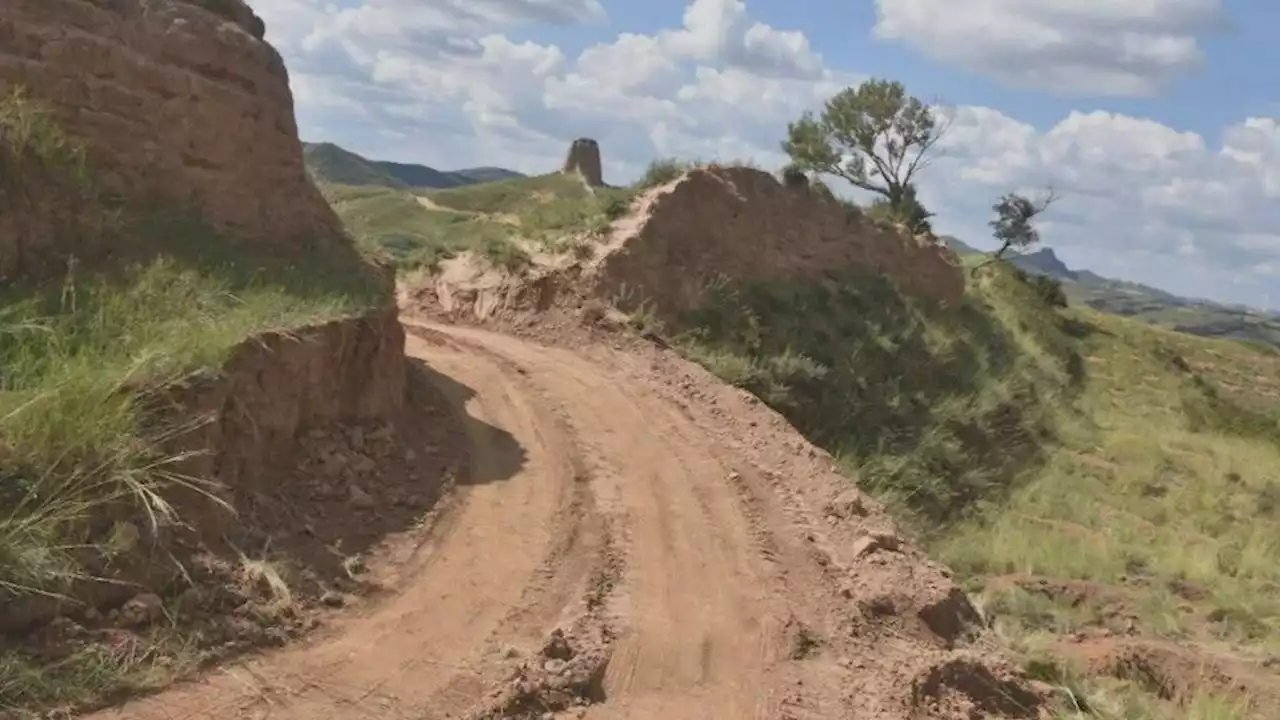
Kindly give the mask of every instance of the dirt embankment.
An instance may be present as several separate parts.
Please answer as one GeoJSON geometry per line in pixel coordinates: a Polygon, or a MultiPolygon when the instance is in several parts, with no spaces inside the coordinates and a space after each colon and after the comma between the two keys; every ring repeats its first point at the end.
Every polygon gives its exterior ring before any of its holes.
{"type": "MultiPolygon", "coordinates": [[[[263,38],[263,24],[241,0],[190,2],[183,0],[7,0],[0,9],[0,87],[24,89],[28,97],[50,108],[57,124],[71,137],[87,143],[89,160],[102,183],[130,197],[149,192],[169,202],[198,202],[208,219],[235,236],[292,250],[321,235],[333,234],[340,224],[305,175],[286,69],[280,56],[263,38]]],[[[68,213],[68,207],[53,207],[33,218],[19,206],[20,198],[6,197],[0,228],[0,277],[21,277],[57,259],[59,244],[72,241],[58,233],[59,221],[42,215],[68,213]]],[[[111,248],[100,247],[100,233],[75,237],[77,257],[87,261],[111,248]]],[[[28,188],[26,200],[39,206],[28,188]]]]}
{"type": "Polygon", "coordinates": [[[630,311],[639,303],[649,301],[658,314],[668,316],[697,307],[711,285],[722,278],[745,283],[816,277],[851,267],[867,268],[891,278],[906,294],[947,303],[959,302],[965,283],[954,254],[946,248],[879,223],[806,186],[788,187],[766,172],[748,168],[711,167],[693,170],[674,183],[645,193],[633,204],[633,215],[616,224],[596,276],[596,295],[630,311]]]}
{"type": "MultiPolygon", "coordinates": [[[[352,528],[376,541],[378,523],[363,516],[386,505],[410,504],[417,515],[429,508],[441,491],[443,470],[415,479],[404,472],[404,450],[415,453],[406,443],[421,438],[424,407],[406,408],[406,369],[403,355],[404,333],[393,310],[382,314],[250,338],[236,347],[222,369],[197,374],[178,384],[160,388],[133,388],[146,408],[144,418],[156,428],[177,483],[163,492],[163,502],[174,508],[177,524],[140,514],[131,506],[101,512],[89,534],[104,543],[125,536],[129,545],[98,568],[96,581],[83,580],[64,603],[37,596],[7,603],[0,615],[0,632],[25,633],[61,613],[110,626],[130,598],[153,595],[164,599],[226,583],[234,584],[246,559],[282,552],[314,575],[295,590],[317,594],[336,577],[334,564],[324,560],[325,548],[352,528]],[[343,512],[350,503],[356,511],[352,518],[343,512]],[[410,500],[390,496],[404,489],[410,500]],[[351,435],[361,436],[352,447],[351,435]]],[[[345,555],[359,555],[348,539],[345,555]]]]}
{"type": "Polygon", "coordinates": [[[817,279],[850,268],[864,268],[891,278],[905,294],[951,306],[961,301],[965,279],[953,252],[926,236],[914,237],[870,218],[807,186],[786,186],[768,173],[750,168],[712,166],[692,170],[671,183],[646,190],[630,201],[628,212],[611,224],[606,233],[580,237],[584,256],[552,258],[513,273],[468,256],[445,262],[437,274],[401,288],[401,304],[430,315],[456,320],[524,324],[545,321],[548,309],[575,311],[602,304],[630,313],[642,308],[666,321],[696,307],[718,283],[817,279]]]}

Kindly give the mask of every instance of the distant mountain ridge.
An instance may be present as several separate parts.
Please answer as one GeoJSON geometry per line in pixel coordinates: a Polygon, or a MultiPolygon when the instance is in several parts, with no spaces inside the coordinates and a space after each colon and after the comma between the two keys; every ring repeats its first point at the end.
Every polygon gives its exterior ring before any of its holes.
{"type": "Polygon", "coordinates": [[[521,173],[497,167],[483,167],[444,171],[422,165],[373,160],[366,158],[332,143],[313,143],[303,142],[304,161],[308,172],[315,182],[340,185],[389,187],[400,189],[444,189],[524,177],[521,173]]]}
{"type": "MultiPolygon", "coordinates": [[[[1254,341],[1280,347],[1280,314],[1237,305],[1229,305],[1206,300],[1187,298],[1144,284],[1103,277],[1089,270],[1072,270],[1051,249],[1046,247],[1031,253],[1010,257],[1010,262],[1025,271],[1053,277],[1061,281],[1065,292],[1070,301],[1105,312],[1131,317],[1142,321],[1199,336],[1254,341]]],[[[957,253],[963,255],[983,252],[952,236],[942,236],[942,240],[957,253]]]]}

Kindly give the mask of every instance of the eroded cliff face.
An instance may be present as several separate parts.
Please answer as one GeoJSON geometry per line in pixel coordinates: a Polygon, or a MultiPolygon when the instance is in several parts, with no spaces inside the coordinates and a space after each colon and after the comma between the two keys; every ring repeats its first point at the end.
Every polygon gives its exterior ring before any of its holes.
{"type": "MultiPolygon", "coordinates": [[[[238,237],[283,248],[304,243],[319,234],[335,233],[340,225],[305,174],[286,69],[280,55],[263,38],[263,23],[242,0],[6,0],[0,7],[0,89],[7,95],[18,88],[51,111],[54,120],[69,137],[83,142],[96,180],[126,196],[151,195],[182,203],[194,201],[214,225],[238,237]]],[[[41,251],[24,251],[20,244],[49,242],[33,228],[10,230],[0,242],[0,277],[18,275],[41,251]]]]}

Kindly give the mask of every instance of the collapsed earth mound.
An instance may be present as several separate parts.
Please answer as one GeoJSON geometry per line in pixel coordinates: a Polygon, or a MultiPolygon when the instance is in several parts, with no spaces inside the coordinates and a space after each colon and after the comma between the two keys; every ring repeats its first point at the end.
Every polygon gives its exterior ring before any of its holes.
{"type": "MultiPolygon", "coordinates": [[[[11,0],[0,13],[0,85],[16,89],[51,110],[52,119],[70,139],[87,142],[87,161],[95,170],[95,181],[125,196],[153,195],[168,202],[195,203],[215,227],[263,246],[297,251],[338,230],[336,218],[306,177],[286,69],[278,52],[263,40],[263,24],[242,0],[153,0],[11,0]]],[[[27,192],[19,199],[6,192],[0,230],[0,278],[22,276],[69,252],[87,261],[112,249],[102,246],[101,235],[89,233],[71,239],[48,232],[60,211],[27,192]]],[[[5,168],[5,182],[13,183],[14,167],[5,168]]]]}
{"type": "Polygon", "coordinates": [[[599,145],[595,140],[587,138],[579,138],[572,143],[568,151],[561,172],[579,175],[588,186],[594,188],[603,186],[603,175],[601,155],[599,145]]]}
{"type": "Polygon", "coordinates": [[[787,187],[770,174],[750,168],[712,166],[691,171],[673,183],[649,191],[635,200],[634,215],[619,222],[599,267],[596,292],[599,297],[625,297],[632,302],[651,302],[659,314],[669,316],[696,307],[711,286],[722,279],[748,283],[814,277],[856,266],[887,276],[905,293],[947,304],[959,302],[965,285],[953,253],[926,238],[908,236],[897,229],[880,224],[827,195],[802,187],[787,187]]]}
{"type": "Polygon", "coordinates": [[[745,283],[813,279],[856,267],[888,278],[905,294],[946,306],[960,302],[965,282],[954,253],[926,236],[913,237],[896,228],[874,221],[854,208],[806,186],[786,186],[768,173],[750,168],[712,166],[693,169],[669,183],[645,190],[625,202],[617,200],[616,220],[570,239],[576,251],[573,258],[534,252],[534,262],[514,272],[468,255],[447,261],[420,287],[402,287],[402,300],[422,311],[458,319],[490,320],[601,303],[631,314],[641,308],[668,322],[699,306],[715,288],[727,282],[745,283]]]}

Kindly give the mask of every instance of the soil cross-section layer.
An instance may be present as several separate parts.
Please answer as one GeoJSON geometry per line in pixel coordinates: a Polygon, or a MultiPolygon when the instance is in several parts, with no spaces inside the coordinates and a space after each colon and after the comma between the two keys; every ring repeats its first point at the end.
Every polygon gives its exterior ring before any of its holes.
{"type": "Polygon", "coordinates": [[[215,670],[195,681],[93,717],[147,720],[434,720],[446,718],[532,718],[759,719],[1036,717],[1040,698],[975,635],[973,610],[940,568],[895,536],[884,513],[832,472],[831,458],[811,446],[773,412],[662,349],[583,344],[568,351],[476,329],[410,324],[407,350],[452,406],[470,443],[471,463],[453,496],[398,564],[387,596],[345,616],[311,642],[215,670]]]}

